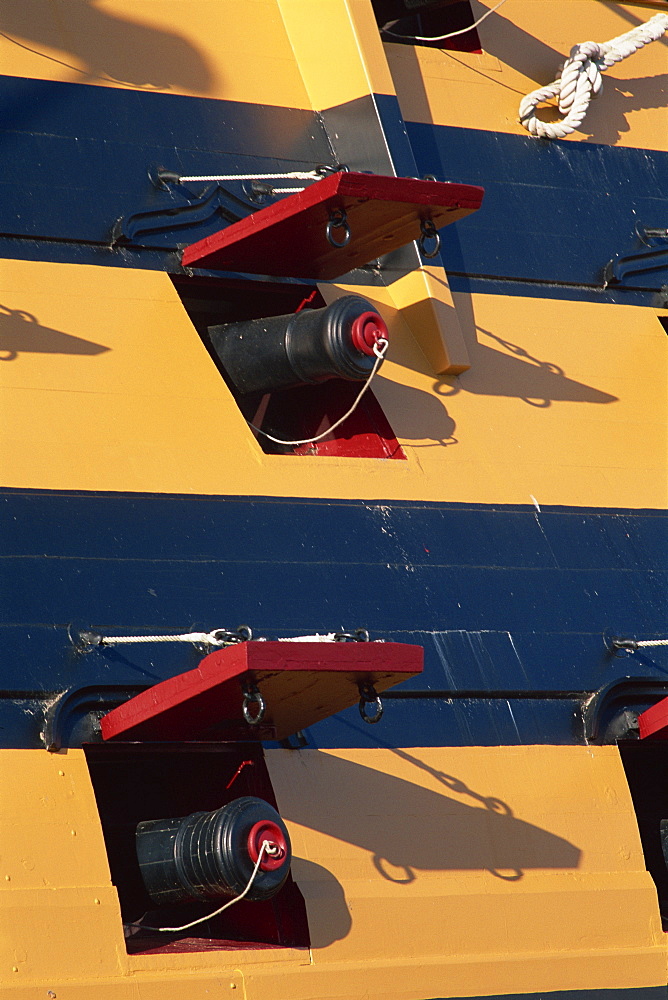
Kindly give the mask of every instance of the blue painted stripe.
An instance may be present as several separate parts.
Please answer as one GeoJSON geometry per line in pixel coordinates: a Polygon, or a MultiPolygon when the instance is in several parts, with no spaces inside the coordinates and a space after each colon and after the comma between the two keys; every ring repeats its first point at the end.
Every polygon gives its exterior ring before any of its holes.
{"type": "MultiPolygon", "coordinates": [[[[67,243],[90,242],[108,247],[116,221],[140,211],[167,210],[183,203],[181,197],[154,187],[147,173],[161,165],[182,174],[238,173],[305,169],[333,158],[321,120],[310,111],[41,80],[0,76],[0,150],[4,167],[0,179],[0,232],[9,236],[67,243]]],[[[221,228],[220,215],[191,233],[170,235],[163,241],[169,250],[221,228]]],[[[106,261],[124,266],[123,254],[106,250],[106,261]]],[[[49,243],[41,243],[41,259],[51,259],[49,243]]],[[[241,182],[229,187],[244,202],[241,182]]]]}
{"type": "MultiPolygon", "coordinates": [[[[408,133],[420,173],[434,173],[438,179],[466,181],[486,188],[482,210],[442,231],[442,257],[447,270],[480,278],[517,280],[604,289],[604,267],[614,256],[644,249],[635,226],[659,226],[666,213],[666,186],[668,182],[668,153],[590,143],[538,141],[530,137],[419,123],[407,123],[408,133]]],[[[668,264],[656,270],[627,278],[628,287],[657,292],[668,282],[668,264]]]]}
{"type": "MultiPolygon", "coordinates": [[[[0,181],[0,255],[19,259],[63,261],[181,271],[178,248],[217,230],[224,221],[218,214],[186,229],[167,229],[138,240],[142,247],[112,244],[117,221],[146,211],[165,211],[185,203],[179,195],[154,188],[147,173],[159,165],[184,173],[286,170],[332,162],[334,157],[322,118],[309,111],[69,83],[0,76],[0,147],[4,167],[0,181]]],[[[633,226],[663,224],[668,154],[582,143],[540,142],[521,136],[404,122],[395,96],[373,95],[388,146],[399,173],[431,173],[440,178],[484,185],[487,194],[481,211],[443,231],[443,260],[456,290],[663,305],[660,289],[668,283],[668,267],[628,278],[625,287],[603,289],[603,268],[615,255],[641,248],[633,226]]],[[[240,183],[231,183],[228,208],[242,215],[251,210],[240,183]]],[[[374,283],[373,273],[360,271],[351,279],[374,283]]],[[[333,118],[346,120],[345,109],[332,109],[333,118]]]]}
{"type": "Polygon", "coordinates": [[[584,739],[580,698],[626,675],[664,683],[668,678],[665,649],[611,658],[605,645],[604,632],[646,638],[663,635],[668,556],[667,518],[654,511],[542,508],[432,503],[343,501],[33,492],[8,490],[0,498],[1,572],[14,583],[4,592],[0,622],[4,652],[0,686],[4,691],[4,740],[11,745],[34,745],[41,720],[26,715],[12,700],[87,684],[147,685],[194,666],[198,656],[180,647],[133,647],[76,658],[67,637],[67,624],[119,634],[252,625],[258,634],[271,637],[367,626],[374,637],[423,644],[426,656],[424,674],[403,686],[380,727],[364,726],[354,711],[314,728],[312,738],[318,745],[347,746],[385,741],[402,746],[552,742],[569,743],[584,739]]]}
{"type": "Polygon", "coordinates": [[[501,296],[526,297],[591,302],[602,304],[617,304],[656,309],[668,309],[668,286],[664,286],[657,292],[645,289],[640,289],[610,285],[606,287],[589,287],[582,285],[573,285],[527,281],[519,279],[503,279],[474,277],[448,270],[448,282],[452,291],[473,294],[491,294],[501,296]]]}

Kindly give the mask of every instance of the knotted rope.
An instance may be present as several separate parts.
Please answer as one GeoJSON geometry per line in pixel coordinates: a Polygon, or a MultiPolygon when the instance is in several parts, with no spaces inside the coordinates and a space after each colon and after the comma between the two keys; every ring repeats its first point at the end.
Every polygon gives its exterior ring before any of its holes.
{"type": "Polygon", "coordinates": [[[535,90],[522,99],[519,109],[520,122],[533,136],[550,139],[561,138],[575,131],[584,119],[591,100],[602,91],[602,72],[631,55],[647,44],[661,38],[668,28],[668,15],[659,13],[645,23],[607,42],[597,43],[589,41],[574,46],[562,68],[559,76],[553,83],[535,90]],[[535,113],[538,104],[558,97],[560,112],[565,116],[561,122],[549,123],[539,120],[535,113]]]}

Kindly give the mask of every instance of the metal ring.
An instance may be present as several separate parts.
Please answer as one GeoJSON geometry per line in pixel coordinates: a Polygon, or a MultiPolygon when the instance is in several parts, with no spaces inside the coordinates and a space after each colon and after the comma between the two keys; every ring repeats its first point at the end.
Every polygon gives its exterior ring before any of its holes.
{"type": "Polygon", "coordinates": [[[368,629],[363,628],[359,628],[352,632],[340,632],[334,633],[334,641],[340,642],[344,642],[348,640],[360,642],[366,642],[370,641],[368,629]]]}
{"type": "Polygon", "coordinates": [[[440,236],[431,218],[422,220],[420,226],[421,235],[418,241],[419,248],[422,255],[429,259],[436,257],[440,251],[441,243],[440,236]],[[435,245],[433,251],[427,251],[425,244],[427,239],[435,239],[435,245]]]}
{"type": "Polygon", "coordinates": [[[636,640],[624,638],[612,637],[610,644],[614,655],[619,651],[623,650],[627,652],[634,652],[638,650],[638,644],[636,640]]]}
{"type": "Polygon", "coordinates": [[[351,168],[346,164],[342,164],[338,163],[333,165],[323,164],[318,165],[315,167],[315,171],[324,177],[339,172],[349,172],[351,168]]]}
{"type": "Polygon", "coordinates": [[[227,644],[233,644],[239,641],[236,633],[223,629],[217,629],[211,633],[212,637],[219,642],[227,644]]]}
{"type": "Polygon", "coordinates": [[[329,242],[334,248],[343,248],[349,243],[351,236],[350,228],[348,224],[345,210],[341,209],[333,209],[330,214],[326,229],[326,235],[329,242]],[[344,237],[342,242],[337,242],[332,235],[334,229],[344,229],[344,237]]]}
{"type": "Polygon", "coordinates": [[[247,724],[252,726],[260,724],[264,718],[266,709],[266,705],[263,697],[257,687],[244,689],[244,696],[242,706],[242,710],[243,716],[247,724]],[[248,708],[251,703],[258,704],[258,710],[256,715],[252,715],[248,708]]]}
{"type": "Polygon", "coordinates": [[[234,644],[252,640],[252,631],[250,627],[245,625],[240,625],[235,631],[231,631],[223,629],[216,630],[211,633],[214,638],[219,641],[226,644],[234,644]]]}
{"type": "Polygon", "coordinates": [[[359,711],[362,718],[366,723],[374,724],[380,721],[384,710],[382,702],[373,685],[368,683],[363,683],[359,685],[360,694],[359,711]],[[368,704],[375,704],[376,710],[374,715],[367,715],[364,707],[368,704]]]}

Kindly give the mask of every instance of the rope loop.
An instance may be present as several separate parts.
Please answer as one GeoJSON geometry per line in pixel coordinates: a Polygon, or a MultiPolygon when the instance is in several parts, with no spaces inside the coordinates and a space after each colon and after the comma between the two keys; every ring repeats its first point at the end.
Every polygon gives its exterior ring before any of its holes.
{"type": "Polygon", "coordinates": [[[590,103],[602,91],[602,72],[631,55],[650,42],[658,40],[668,29],[668,15],[659,13],[645,23],[607,42],[599,43],[588,41],[574,46],[555,81],[544,87],[536,89],[522,99],[519,109],[519,121],[533,136],[550,139],[562,138],[576,130],[584,119],[590,103]],[[538,104],[557,98],[560,112],[565,116],[562,121],[553,123],[543,122],[535,116],[538,104]]]}

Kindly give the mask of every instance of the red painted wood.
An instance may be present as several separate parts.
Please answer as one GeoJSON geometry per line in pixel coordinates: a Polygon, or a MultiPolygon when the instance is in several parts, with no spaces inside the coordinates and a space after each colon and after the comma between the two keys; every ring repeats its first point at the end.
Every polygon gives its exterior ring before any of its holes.
{"type": "MultiPolygon", "coordinates": [[[[431,219],[438,230],[480,208],[485,189],[477,186],[346,172],[338,172],[312,184],[302,192],[288,196],[265,208],[186,248],[182,260],[182,265],[268,275],[331,280],[419,238],[421,220],[431,219]],[[343,248],[332,247],[325,234],[330,212],[335,209],[345,209],[351,232],[350,242],[343,248]]],[[[334,230],[334,237],[339,243],[343,237],[343,230],[334,230]]]]}
{"type": "Polygon", "coordinates": [[[374,642],[267,642],[251,641],[218,650],[204,657],[197,668],[157,684],[102,717],[101,728],[103,739],[164,741],[175,740],[267,738],[267,727],[273,728],[276,740],[284,738],[358,702],[360,681],[371,681],[379,693],[422,671],[423,649],[414,645],[374,642]],[[252,727],[242,721],[242,686],[249,681],[257,685],[266,703],[266,715],[262,727],[252,727]]]}
{"type": "MultiPolygon", "coordinates": [[[[315,385],[304,385],[273,393],[263,397],[256,412],[250,415],[251,423],[284,440],[306,440],[320,435],[340,419],[352,406],[360,391],[361,383],[334,379],[315,385]]],[[[370,388],[362,397],[357,408],[334,432],[317,442],[293,447],[292,452],[297,455],[323,455],[405,460],[406,456],[376,398],[370,388]]],[[[264,437],[258,436],[259,445],[268,453],[284,452],[291,449],[276,447],[264,437]]]]}
{"type": "Polygon", "coordinates": [[[650,738],[657,740],[663,740],[668,739],[668,698],[664,698],[656,704],[639,715],[638,720],[641,739],[650,738]]]}

